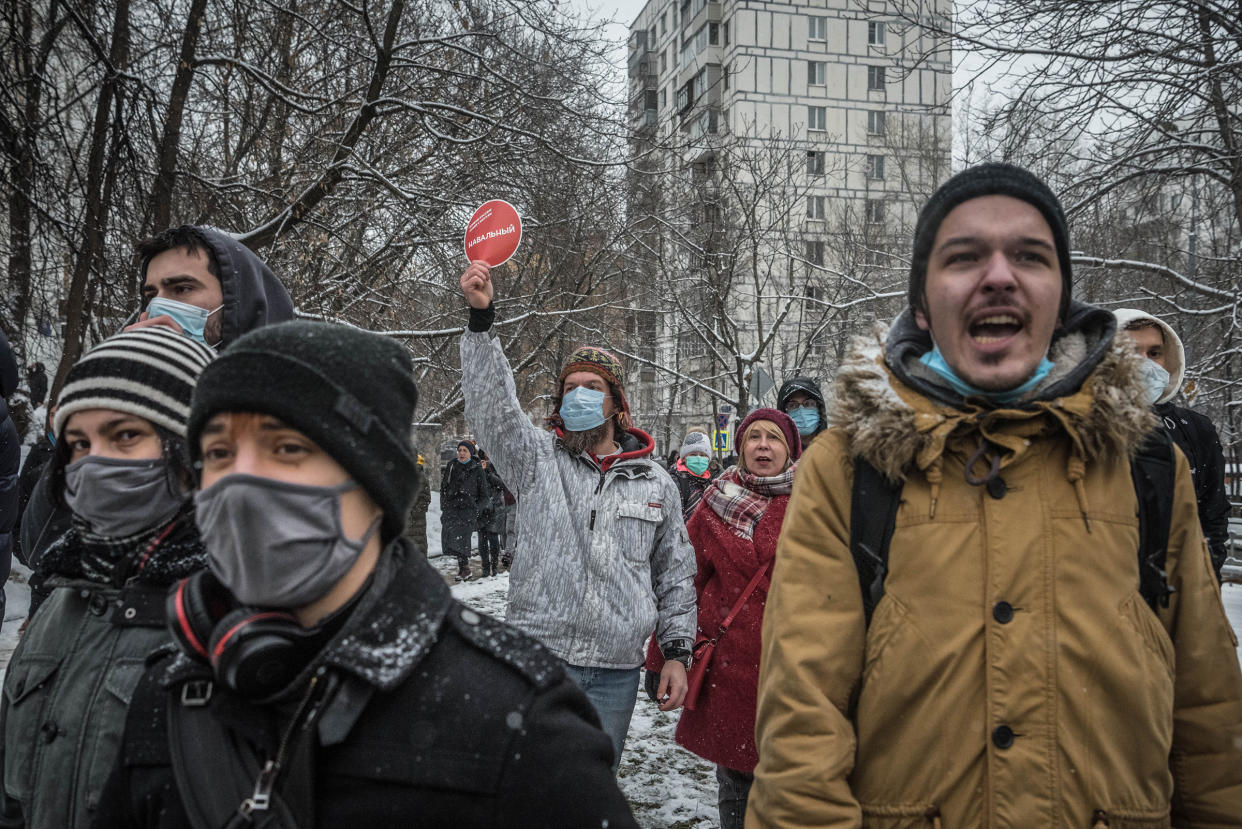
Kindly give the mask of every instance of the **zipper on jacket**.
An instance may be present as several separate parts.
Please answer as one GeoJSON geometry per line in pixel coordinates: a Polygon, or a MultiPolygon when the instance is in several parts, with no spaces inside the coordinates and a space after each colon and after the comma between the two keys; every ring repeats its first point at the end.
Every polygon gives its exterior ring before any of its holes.
{"type": "MultiPolygon", "coordinates": [[[[252,795],[241,803],[238,809],[240,815],[248,820],[254,811],[266,811],[270,806],[271,795],[277,777],[285,760],[291,738],[309,707],[314,697],[319,677],[318,674],[310,679],[307,692],[281,738],[275,758],[267,760],[257,777],[252,795]]],[[[313,717],[313,713],[307,720],[308,725],[313,717]]]]}
{"type": "Polygon", "coordinates": [[[1104,809],[1094,809],[1092,816],[1092,829],[1101,829],[1110,826],[1108,814],[1104,809]]]}
{"type": "MultiPolygon", "coordinates": [[[[601,469],[599,480],[593,494],[593,498],[597,499],[602,489],[606,474],[606,471],[601,469]]],[[[588,531],[593,531],[596,518],[596,509],[593,507],[590,514],[588,531]]]]}

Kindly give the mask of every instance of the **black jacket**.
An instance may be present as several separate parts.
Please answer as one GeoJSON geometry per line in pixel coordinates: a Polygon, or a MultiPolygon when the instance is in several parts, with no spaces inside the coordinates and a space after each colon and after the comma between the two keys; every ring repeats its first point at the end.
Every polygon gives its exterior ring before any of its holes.
{"type": "Polygon", "coordinates": [[[824,397],[819,385],[816,381],[808,377],[794,377],[782,384],[778,393],[777,409],[784,412],[789,399],[794,393],[801,392],[815,400],[819,416],[819,424],[812,434],[802,437],[803,449],[816,437],[827,428],[827,415],[824,397]]]}
{"type": "Polygon", "coordinates": [[[1166,430],[1188,459],[1196,494],[1199,518],[1203,534],[1208,543],[1213,565],[1219,579],[1222,566],[1228,552],[1228,518],[1230,507],[1224,484],[1225,463],[1217,431],[1210,420],[1198,412],[1166,403],[1155,407],[1156,413],[1161,416],[1166,430]]]}
{"type": "MultiPolygon", "coordinates": [[[[20,439],[4,399],[15,392],[18,380],[18,368],[6,336],[0,331],[0,589],[7,582],[14,543],[14,531],[18,516],[19,488],[18,482],[20,463],[20,439]]],[[[5,604],[4,596],[0,594],[0,617],[2,617],[5,604]]]]}
{"type": "Polygon", "coordinates": [[[464,464],[454,458],[445,465],[441,478],[440,503],[442,516],[447,513],[457,515],[459,520],[474,524],[479,512],[490,507],[490,497],[485,484],[483,470],[477,458],[472,458],[464,464]]]}
{"type": "MultiPolygon", "coordinates": [[[[204,711],[263,760],[275,755],[279,734],[287,730],[294,705],[312,678],[333,690],[317,706],[316,726],[307,731],[288,767],[305,773],[278,776],[276,795],[287,794],[301,826],[418,827],[633,827],[637,826],[610,770],[611,746],[588,699],[565,675],[562,664],[534,640],[455,601],[441,578],[404,539],[389,545],[367,590],[335,636],[312,661],[281,702],[263,704],[246,701],[216,684],[204,711]]],[[[180,705],[184,687],[211,674],[203,665],[177,653],[149,667],[131,702],[120,760],[102,796],[97,827],[191,827],[174,777],[168,738],[168,707],[180,705]]],[[[218,783],[197,788],[196,796],[221,798],[226,810],[241,802],[218,783]]]]}

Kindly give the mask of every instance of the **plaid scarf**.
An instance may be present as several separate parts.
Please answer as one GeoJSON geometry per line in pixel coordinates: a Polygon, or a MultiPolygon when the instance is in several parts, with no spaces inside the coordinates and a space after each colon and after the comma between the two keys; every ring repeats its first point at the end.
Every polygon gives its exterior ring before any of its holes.
{"type": "Polygon", "coordinates": [[[741,470],[735,466],[728,469],[710,485],[704,494],[703,499],[717,516],[740,538],[751,540],[755,529],[772,498],[791,494],[796,463],[779,475],[771,477],[761,477],[741,470]]]}

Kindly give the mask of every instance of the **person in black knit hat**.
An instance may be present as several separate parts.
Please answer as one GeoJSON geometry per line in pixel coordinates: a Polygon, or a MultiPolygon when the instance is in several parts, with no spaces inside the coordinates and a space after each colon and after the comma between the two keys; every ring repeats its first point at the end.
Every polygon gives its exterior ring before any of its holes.
{"type": "Polygon", "coordinates": [[[193,456],[202,463],[197,511],[210,569],[180,582],[170,591],[166,613],[177,646],[153,660],[134,694],[119,762],[101,798],[99,825],[179,827],[225,824],[240,814],[264,826],[410,825],[468,827],[636,825],[610,771],[610,744],[586,698],[538,642],[453,600],[444,581],[402,531],[421,474],[409,437],[417,396],[409,354],[394,340],[345,326],[291,321],[244,335],[206,371],[196,389],[188,429],[193,456]]]}

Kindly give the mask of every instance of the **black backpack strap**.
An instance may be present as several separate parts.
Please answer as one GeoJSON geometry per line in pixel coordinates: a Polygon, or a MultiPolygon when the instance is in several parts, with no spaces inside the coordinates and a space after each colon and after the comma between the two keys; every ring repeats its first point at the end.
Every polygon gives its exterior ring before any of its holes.
{"type": "Polygon", "coordinates": [[[867,626],[884,592],[884,581],[887,574],[890,544],[901,499],[902,483],[890,481],[863,457],[855,456],[851,509],[850,547],[858,575],[867,626]]]}
{"type": "Polygon", "coordinates": [[[1175,472],[1173,442],[1165,429],[1157,428],[1149,433],[1131,464],[1131,474],[1138,502],[1139,534],[1138,564],[1140,593],[1154,611],[1159,606],[1167,607],[1173,589],[1168,583],[1166,567],[1168,541],[1171,528],[1175,472]]]}
{"type": "Polygon", "coordinates": [[[298,824],[284,801],[272,791],[264,809],[248,812],[244,805],[256,795],[256,781],[260,778],[264,765],[257,753],[246,741],[231,733],[213,715],[208,707],[214,692],[214,683],[208,679],[194,679],[171,689],[168,701],[168,731],[171,762],[183,808],[190,823],[197,829],[235,829],[239,827],[270,829],[296,829],[298,824]]]}

